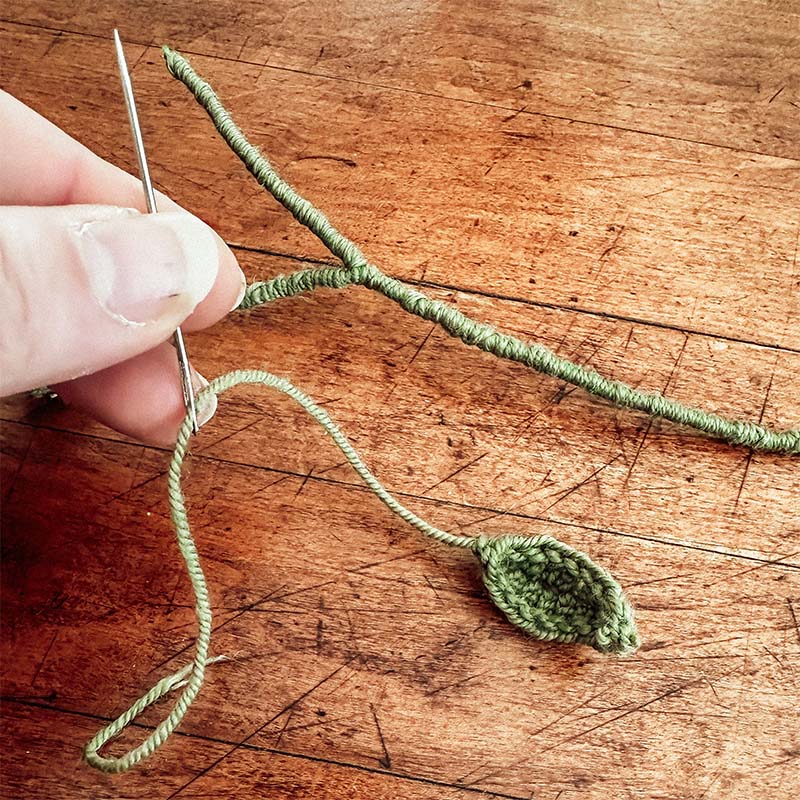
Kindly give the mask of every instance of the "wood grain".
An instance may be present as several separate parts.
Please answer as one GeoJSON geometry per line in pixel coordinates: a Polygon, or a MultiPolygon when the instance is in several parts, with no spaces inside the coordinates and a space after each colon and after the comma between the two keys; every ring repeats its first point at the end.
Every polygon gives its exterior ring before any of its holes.
{"type": "Polygon", "coordinates": [[[642,3],[608,0],[601,3],[513,0],[503,3],[501,14],[491,3],[445,0],[432,5],[384,0],[367,4],[320,4],[310,0],[270,2],[240,0],[234,13],[226,0],[203,3],[203,14],[188,0],[164,4],[150,0],[128,5],[123,19],[114,5],[50,0],[46,3],[29,3],[12,16],[14,21],[107,37],[114,25],[121,25],[125,36],[141,44],[168,44],[192,52],[369,85],[394,87],[417,94],[505,107],[527,114],[535,113],[794,158],[798,157],[800,82],[797,64],[800,53],[800,14],[791,0],[746,2],[659,0],[642,3]]]}
{"type": "MultiPolygon", "coordinates": [[[[76,761],[55,775],[42,764],[42,779],[34,783],[12,774],[8,787],[18,797],[59,797],[67,790],[94,800],[125,800],[144,797],[161,798],[178,791],[181,798],[207,799],[222,796],[267,797],[273,800],[308,797],[322,798],[369,797],[378,800],[467,800],[478,797],[487,800],[509,796],[465,787],[452,787],[433,780],[398,777],[370,770],[356,769],[320,758],[312,760],[269,748],[245,746],[209,774],[190,781],[217,756],[230,750],[230,744],[213,742],[190,735],[182,768],[159,770],[149,767],[123,779],[92,774],[76,761]],[[153,785],[160,786],[154,794],[153,785]]],[[[6,746],[16,747],[22,741],[32,757],[46,759],[48,752],[63,752],[91,734],[98,723],[90,716],[44,708],[34,701],[4,703],[2,707],[6,724],[0,732],[6,746]]]]}
{"type": "Polygon", "coordinates": [[[74,744],[88,740],[102,723],[90,715],[60,712],[50,709],[39,699],[16,702],[4,701],[0,706],[3,720],[0,735],[5,755],[2,774],[2,797],[39,799],[40,798],[77,797],[95,800],[133,800],[144,797],[165,797],[189,781],[227,749],[224,743],[215,743],[193,738],[191,749],[179,763],[163,764],[161,768],[154,764],[121,780],[116,776],[107,776],[88,771],[80,759],[74,744]],[[19,761],[12,769],[9,763],[10,756],[19,761]],[[159,785],[158,794],[152,794],[154,785],[159,785]]]}
{"type": "MultiPolygon", "coordinates": [[[[448,500],[483,510],[482,516],[500,516],[512,530],[518,516],[557,521],[800,565],[797,465],[792,458],[750,453],[611,406],[552,379],[467,348],[424,321],[411,318],[388,301],[361,289],[345,293],[321,292],[234,317],[205,334],[188,337],[197,367],[210,377],[238,367],[265,368],[286,376],[323,403],[389,487],[406,495],[448,500]]],[[[796,391],[800,354],[513,302],[435,290],[436,296],[523,338],[538,341],[612,376],[692,403],[702,397],[705,406],[723,413],[786,427],[800,417],[800,394],[796,391]]],[[[196,451],[241,464],[275,468],[352,483],[359,481],[335,448],[320,447],[321,434],[308,418],[279,396],[264,390],[237,390],[220,400],[223,411],[195,445],[196,451]]],[[[9,419],[107,435],[100,426],[56,409],[42,418],[42,405],[25,400],[4,403],[0,414],[9,419]]],[[[283,259],[240,252],[247,273],[263,277],[298,266],[283,259]]]]}
{"type": "MultiPolygon", "coordinates": [[[[196,58],[196,69],[210,77],[241,123],[293,184],[331,215],[374,261],[392,274],[480,292],[591,311],[800,350],[800,273],[796,257],[800,224],[795,198],[800,188],[800,164],[794,160],[762,156],[531,115],[511,115],[501,110],[216,59],[196,58]]],[[[291,255],[324,256],[324,249],[258,188],[223,144],[185,89],[168,77],[157,49],[131,51],[140,106],[153,110],[143,120],[153,172],[162,188],[186,206],[200,211],[230,242],[291,255]]],[[[112,57],[99,59],[97,39],[5,25],[0,40],[6,53],[4,86],[96,150],[120,164],[134,168],[112,57]],[[27,78],[34,63],[38,81],[27,78]]]]}
{"type": "MultiPolygon", "coordinates": [[[[797,697],[800,635],[791,618],[799,584],[797,567],[746,563],[739,558],[528,520],[515,521],[519,533],[548,532],[585,549],[617,573],[637,606],[645,647],[630,659],[609,659],[584,648],[537,643],[517,634],[491,609],[479,588],[476,566],[462,554],[419,539],[363,492],[315,478],[306,479],[194,455],[188,491],[194,525],[212,588],[217,625],[214,649],[235,659],[210,671],[209,684],[182,728],[187,733],[229,743],[232,756],[247,744],[261,771],[272,767],[257,754],[274,750],[522,797],[542,792],[608,798],[642,785],[650,797],[687,797],[716,778],[716,797],[758,790],[772,798],[800,778],[797,731],[781,715],[797,697]],[[671,784],[654,792],[664,767],[656,753],[669,754],[671,784]]],[[[14,425],[7,426],[7,449],[26,453],[5,509],[5,683],[6,696],[103,717],[188,658],[194,629],[187,581],[175,559],[160,480],[166,457],[136,446],[14,425]],[[136,552],[135,573],[120,553],[136,552]]],[[[416,501],[414,505],[438,524],[473,522],[481,513],[442,502],[416,501]]],[[[227,757],[192,788],[221,792],[242,768],[227,757]]],[[[179,737],[167,750],[179,762],[190,763],[194,740],[179,737]]],[[[52,755],[58,765],[71,763],[80,740],[52,755]]],[[[501,520],[481,523],[489,533],[506,530],[501,520]]]]}
{"type": "MultiPolygon", "coordinates": [[[[82,743],[155,681],[190,658],[194,627],[191,595],[175,550],[163,494],[167,454],[132,443],[56,404],[15,397],[1,402],[3,760],[0,797],[95,798],[460,798],[788,800],[800,781],[800,726],[796,712],[800,658],[800,479],[796,460],[736,449],[604,404],[557,382],[465,347],[365,290],[319,293],[236,316],[188,340],[193,363],[209,377],[243,365],[285,373],[327,407],[383,481],[411,507],[441,527],[467,533],[549,533],[589,553],[618,577],[637,609],[644,647],[626,660],[519,636],[487,602],[471,558],[422,539],[387,513],[298,410],[262,390],[237,390],[221,399],[217,417],[195,441],[186,479],[191,517],[211,589],[215,618],[214,651],[233,658],[210,669],[207,687],[165,751],[128,776],[100,776],[78,762],[82,743]]],[[[617,378],[723,413],[789,428],[800,421],[800,310],[796,8],[789,3],[530,3],[342,4],[228,2],[104,4],[50,0],[0,10],[0,83],[108,159],[133,170],[133,157],[108,34],[122,20],[154,176],[163,189],[221,230],[252,279],[290,271],[326,253],[247,178],[182,88],[167,77],[155,45],[166,40],[186,51],[289,180],[316,202],[383,267],[467,312],[617,378]]],[[[164,705],[146,713],[118,749],[157,723],[164,705]]]]}

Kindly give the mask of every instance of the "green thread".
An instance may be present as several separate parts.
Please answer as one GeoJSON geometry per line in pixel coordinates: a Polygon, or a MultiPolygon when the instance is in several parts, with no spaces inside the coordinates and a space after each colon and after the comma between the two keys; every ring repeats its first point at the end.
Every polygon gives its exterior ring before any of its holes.
{"type": "MultiPolygon", "coordinates": [[[[469,537],[453,535],[431,525],[396,500],[376,478],[326,411],[287,380],[262,370],[235,370],[215,379],[197,396],[198,404],[211,394],[218,395],[240,384],[258,384],[273,388],[294,400],[324,429],[369,489],[395,514],[430,538],[445,544],[474,551],[484,566],[484,582],[493,600],[511,622],[540,639],[586,643],[601,651],[627,653],[639,647],[633,611],[617,581],[583,554],[548,536],[469,537]]],[[[191,531],[181,483],[182,467],[192,434],[192,423],[188,413],[181,427],[168,471],[168,498],[177,539],[194,593],[198,631],[193,662],[161,680],[100,732],[84,747],[84,758],[91,766],[108,773],[125,772],[160,747],[178,726],[202,686],[207,665],[222,658],[208,658],[213,621],[207,585],[191,531]],[[168,693],[179,688],[183,689],[167,717],[138,745],[119,757],[100,756],[100,749],[130,724],[141,712],[168,693]]]]}
{"type": "Polygon", "coordinates": [[[538,639],[586,644],[602,652],[633,653],[639,646],[639,639],[631,606],[618,583],[607,571],[592,562],[586,555],[551,537],[544,535],[529,537],[508,535],[497,537],[478,537],[474,548],[484,567],[484,583],[491,598],[511,622],[538,639]]]}
{"type": "MultiPolygon", "coordinates": [[[[262,154],[246,140],[212,90],[180,55],[165,47],[164,54],[170,72],[185,84],[208,113],[221,135],[260,183],[343,262],[343,266],[306,269],[250,285],[240,307],[246,309],[321,287],[340,288],[357,284],[378,291],[409,312],[440,325],[453,336],[497,356],[516,361],[580,387],[619,406],[631,408],[687,426],[733,443],[773,452],[800,453],[800,430],[774,431],[755,423],[730,419],[680,404],[657,393],[640,392],[621,382],[606,379],[594,371],[560,357],[542,345],[528,344],[465,316],[461,312],[390,277],[369,262],[354,243],[338,232],[324,215],[283,181],[262,154]]],[[[261,384],[288,395],[322,426],[372,493],[393,512],[425,535],[445,544],[473,551],[482,564],[484,585],[493,601],[511,622],[538,639],[587,644],[602,652],[631,653],[640,645],[633,610],[617,581],[586,555],[549,536],[457,536],[434,527],[401,504],[380,483],[327,413],[287,380],[261,370],[236,370],[216,379],[198,395],[198,402],[241,384],[261,384]]],[[[104,772],[125,772],[160,747],[180,723],[203,684],[206,666],[225,657],[208,658],[212,621],[208,589],[190,527],[181,484],[182,468],[193,428],[188,414],[181,426],[168,471],[168,497],[178,545],[192,585],[198,628],[194,661],[159,681],[127,710],[99,732],[84,748],[84,757],[90,765],[104,772]],[[98,752],[146,708],[178,688],[182,690],[168,716],[138,745],[119,757],[104,757],[98,752]]]]}
{"type": "Polygon", "coordinates": [[[301,270],[288,276],[280,276],[250,286],[241,305],[246,308],[320,287],[341,288],[356,284],[378,291],[411,313],[438,324],[451,335],[499,357],[524,364],[538,371],[577,386],[620,407],[633,409],[683,425],[730,443],[764,451],[800,454],[800,430],[776,431],[754,422],[729,418],[685,405],[655,392],[642,392],[622,382],[608,379],[593,370],[561,357],[543,345],[526,343],[515,337],[499,332],[487,324],[473,320],[456,309],[386,275],[368,260],[357,246],[337,230],[322,212],[301,196],[277,174],[267,159],[246,138],[207,82],[197,75],[187,60],[170,48],[164,46],[163,51],[169,72],[185,85],[208,114],[221,136],[258,182],[302,224],[318,237],[345,266],[301,270]]]}

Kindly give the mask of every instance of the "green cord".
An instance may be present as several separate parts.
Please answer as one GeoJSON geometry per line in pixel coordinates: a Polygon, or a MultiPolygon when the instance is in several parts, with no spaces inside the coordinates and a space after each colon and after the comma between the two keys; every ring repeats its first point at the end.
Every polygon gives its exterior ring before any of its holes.
{"type": "MultiPolygon", "coordinates": [[[[752,422],[734,420],[683,405],[656,393],[641,392],[561,357],[542,345],[526,343],[469,318],[451,306],[435,300],[389,276],[368,262],[356,245],[336,230],[324,215],[285,183],[261,154],[246,139],[211,89],[178,53],[163,48],[169,71],[186,85],[209,114],[221,135],[260,183],[343,262],[343,266],[306,269],[249,286],[241,305],[244,309],[322,287],[339,288],[357,284],[378,291],[412,313],[442,326],[446,331],[466,343],[579,386],[622,407],[631,408],[687,426],[733,443],[773,452],[800,453],[800,430],[774,431],[752,422]]],[[[289,396],[322,426],[370,490],[393,512],[427,536],[445,544],[473,551],[483,566],[483,580],[490,597],[512,623],[539,639],[587,644],[602,652],[631,653],[640,645],[633,610],[616,579],[582,553],[548,536],[457,536],[434,527],[403,506],[378,481],[327,413],[287,380],[261,370],[235,370],[216,379],[197,396],[198,403],[240,384],[262,384],[289,396]]],[[[108,773],[125,772],[159,748],[180,723],[203,684],[206,666],[225,657],[208,658],[213,619],[208,590],[190,527],[180,478],[193,427],[188,414],[180,429],[168,472],[168,497],[177,539],[194,592],[198,631],[193,662],[161,680],[92,739],[84,748],[84,757],[91,766],[108,773]],[[119,757],[101,756],[99,751],[143,711],[166,694],[182,689],[169,715],[138,745],[119,757]]]]}
{"type": "MultiPolygon", "coordinates": [[[[198,404],[239,384],[258,384],[273,388],[294,400],[321,425],[369,489],[395,514],[429,537],[448,545],[474,551],[484,566],[484,582],[493,600],[512,622],[538,638],[566,642],[583,642],[603,652],[629,653],[637,649],[639,642],[632,609],[617,581],[584,554],[548,536],[469,537],[453,535],[427,523],[395,499],[376,478],[326,411],[289,381],[262,370],[235,370],[213,380],[197,397],[198,404]]],[[[182,468],[192,434],[192,420],[187,413],[179,432],[168,472],[168,498],[177,538],[194,593],[198,630],[193,661],[175,673],[162,679],[94,737],[84,748],[84,759],[92,766],[106,773],[123,773],[153,753],[175,731],[203,684],[206,665],[222,658],[208,658],[213,620],[207,585],[191,531],[181,483],[182,468]],[[100,756],[100,749],[130,724],[140,713],[169,692],[183,688],[170,713],[142,743],[118,757],[100,756]]]]}
{"type": "Polygon", "coordinates": [[[561,357],[543,345],[526,343],[517,338],[497,331],[489,325],[471,319],[456,309],[385,275],[378,267],[369,263],[359,248],[336,229],[323,213],[302,197],[277,174],[267,159],[246,138],[207,82],[197,75],[187,60],[170,48],[164,47],[163,52],[170,73],[185,84],[208,114],[222,137],[259,183],[301,223],[319,238],[345,266],[303,270],[250,286],[241,307],[250,308],[265,302],[311,290],[320,286],[338,288],[358,284],[378,291],[411,313],[439,324],[451,335],[504,359],[520,362],[538,371],[580,387],[619,406],[638,410],[694,429],[736,445],[744,445],[761,451],[800,454],[800,430],[775,431],[755,422],[731,419],[671,400],[656,392],[642,392],[622,382],[608,379],[593,370],[561,357]]]}

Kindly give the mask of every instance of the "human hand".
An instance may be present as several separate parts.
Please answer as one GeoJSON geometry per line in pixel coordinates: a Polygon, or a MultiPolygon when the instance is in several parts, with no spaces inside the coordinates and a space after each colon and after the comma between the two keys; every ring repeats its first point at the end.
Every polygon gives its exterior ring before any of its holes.
{"type": "MultiPolygon", "coordinates": [[[[245,289],[245,278],[232,253],[212,229],[164,196],[158,195],[159,214],[146,215],[141,181],[108,163],[13,97],[0,90],[0,397],[48,384],[69,404],[84,410],[108,426],[140,440],[158,445],[171,445],[185,413],[175,348],[169,343],[176,326],[190,332],[210,326],[236,307],[245,289]]],[[[197,412],[202,423],[215,412],[214,398],[197,412]]],[[[206,383],[194,370],[193,381],[198,390],[206,383]]]]}

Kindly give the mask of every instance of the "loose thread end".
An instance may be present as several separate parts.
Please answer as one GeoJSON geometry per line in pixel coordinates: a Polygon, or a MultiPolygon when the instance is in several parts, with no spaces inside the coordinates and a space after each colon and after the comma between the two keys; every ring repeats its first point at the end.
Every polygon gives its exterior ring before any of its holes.
{"type": "Polygon", "coordinates": [[[104,773],[112,774],[125,772],[154,753],[171,734],[183,717],[203,683],[205,666],[233,659],[225,655],[219,655],[214,657],[204,658],[199,663],[195,660],[176,672],[163,678],[124,712],[98,732],[83,748],[83,759],[90,766],[104,773]],[[145,740],[118,757],[101,755],[100,750],[120,734],[147,708],[168,694],[182,689],[183,706],[175,705],[170,713],[145,740]]]}
{"type": "Polygon", "coordinates": [[[39,399],[53,400],[58,398],[58,394],[48,386],[42,386],[30,390],[29,394],[32,398],[39,399]]]}
{"type": "Polygon", "coordinates": [[[165,61],[168,70],[173,77],[175,77],[172,64],[175,51],[167,45],[162,45],[162,55],[165,61]]]}
{"type": "Polygon", "coordinates": [[[168,71],[172,77],[182,81],[181,73],[181,69],[191,68],[188,62],[179,52],[166,45],[162,45],[162,54],[168,71]]]}
{"type": "Polygon", "coordinates": [[[474,550],[483,567],[483,581],[492,600],[511,622],[536,638],[551,641],[584,643],[603,653],[631,654],[638,649],[640,642],[632,607],[617,581],[604,569],[595,563],[585,554],[551,537],[544,535],[529,537],[509,535],[496,537],[479,536],[474,550]]]}

